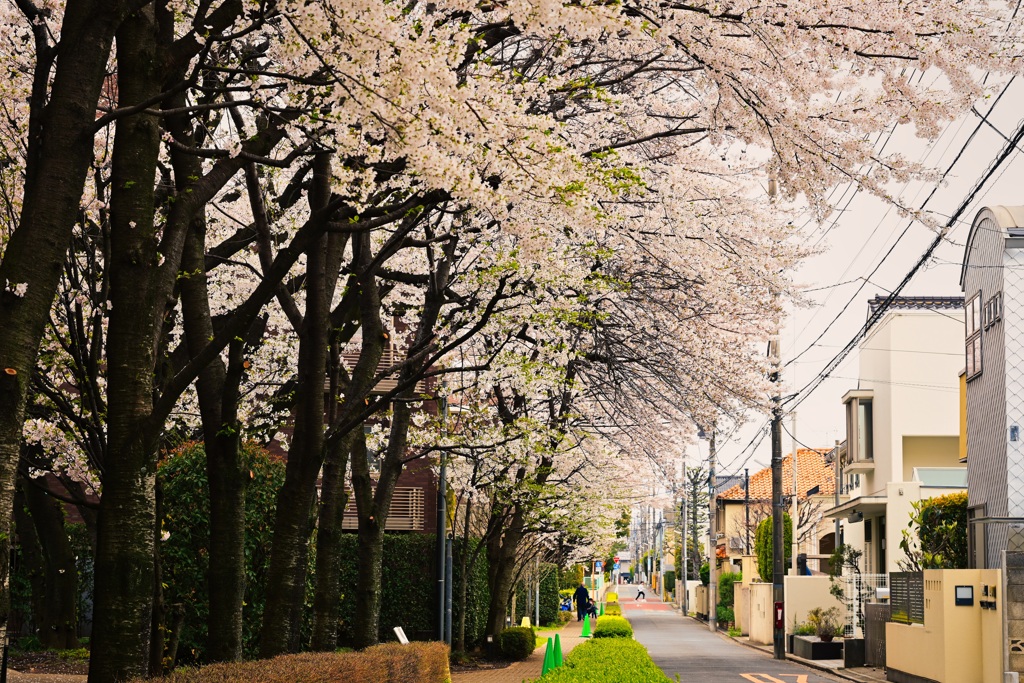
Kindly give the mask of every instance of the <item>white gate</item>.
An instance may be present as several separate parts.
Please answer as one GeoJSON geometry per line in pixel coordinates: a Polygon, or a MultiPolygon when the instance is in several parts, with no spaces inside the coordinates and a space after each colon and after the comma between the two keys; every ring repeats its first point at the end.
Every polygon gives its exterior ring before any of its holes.
{"type": "Polygon", "coordinates": [[[888,574],[863,574],[849,571],[842,576],[843,588],[843,599],[846,609],[845,637],[864,637],[865,604],[879,601],[877,597],[877,588],[888,588],[888,574]]]}

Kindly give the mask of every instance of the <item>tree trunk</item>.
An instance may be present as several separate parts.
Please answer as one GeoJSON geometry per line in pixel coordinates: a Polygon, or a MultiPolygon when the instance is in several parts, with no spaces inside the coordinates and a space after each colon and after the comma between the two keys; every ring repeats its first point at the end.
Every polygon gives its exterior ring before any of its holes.
{"type": "MultiPolygon", "coordinates": [[[[330,320],[330,305],[339,267],[340,253],[329,253],[330,238],[325,236],[315,241],[307,253],[306,310],[299,333],[298,380],[293,438],[288,457],[285,482],[278,499],[277,514],[268,578],[268,590],[260,643],[260,655],[267,658],[296,648],[301,625],[302,606],[304,601],[311,513],[316,497],[316,483],[324,458],[325,400],[324,384],[326,379],[330,320]]],[[[330,160],[328,155],[319,154],[314,161],[314,181],[309,201],[313,210],[327,206],[329,195],[330,160]]]]}
{"type": "Polygon", "coordinates": [[[39,623],[39,637],[45,647],[57,649],[77,648],[77,610],[79,597],[76,558],[65,528],[65,516],[62,504],[28,482],[23,482],[25,499],[37,533],[42,551],[45,569],[45,586],[43,619],[39,623]]]}
{"type": "MultiPolygon", "coordinates": [[[[245,485],[240,448],[240,428],[237,413],[240,373],[234,373],[229,384],[227,369],[219,356],[200,372],[196,387],[203,428],[210,506],[210,552],[207,579],[209,602],[207,655],[210,661],[236,661],[242,658],[243,609],[245,586],[245,485]]],[[[205,268],[206,221],[198,217],[193,222],[185,243],[182,262],[184,272],[193,274],[180,282],[184,328],[191,356],[199,352],[214,335],[205,268]]],[[[191,155],[176,159],[176,178],[198,177],[202,170],[198,158],[191,155]]]]}
{"type": "Polygon", "coordinates": [[[317,538],[316,583],[313,605],[313,622],[311,648],[318,651],[331,651],[337,647],[338,627],[340,616],[341,597],[340,572],[342,525],[344,512],[348,499],[345,489],[345,474],[348,464],[348,453],[353,448],[365,449],[365,437],[354,429],[350,434],[330,445],[323,473],[317,538]]]}
{"type": "Polygon", "coordinates": [[[26,284],[27,288],[23,296],[0,290],[0,395],[0,627],[6,628],[9,606],[9,551],[12,532],[12,508],[29,384],[44,329],[47,324],[66,253],[78,215],[86,173],[93,158],[93,138],[97,103],[106,73],[106,67],[121,8],[118,3],[95,0],[68,0],[64,6],[60,56],[47,44],[37,42],[38,61],[30,107],[30,120],[23,205],[18,225],[6,243],[0,265],[0,283],[26,284]]]}
{"type": "Polygon", "coordinates": [[[460,580],[459,600],[460,614],[458,626],[458,632],[454,646],[455,650],[465,652],[466,648],[466,641],[465,637],[467,617],[467,596],[469,580],[469,572],[473,570],[477,557],[475,552],[472,564],[467,560],[470,553],[470,538],[472,507],[472,496],[467,499],[464,523],[464,528],[460,558],[460,580]]]}
{"type": "MultiPolygon", "coordinates": [[[[152,426],[157,303],[153,181],[159,149],[160,129],[158,118],[141,113],[118,120],[112,157],[110,299],[112,304],[107,343],[108,377],[108,458],[104,468],[96,563],[95,612],[89,683],[116,683],[148,673],[153,609],[156,457],[160,429],[152,426]]],[[[149,5],[133,14],[117,33],[117,59],[119,107],[150,100],[160,92],[154,7],[149,5]]]]}
{"type": "MultiPolygon", "coordinates": [[[[512,514],[511,521],[504,530],[489,535],[487,551],[489,564],[488,571],[488,581],[490,592],[486,633],[493,638],[492,643],[498,643],[501,631],[505,628],[509,597],[515,578],[515,558],[522,535],[522,524],[523,514],[517,507],[512,514]]],[[[491,524],[500,523],[501,511],[496,509],[492,514],[491,524]]]]}

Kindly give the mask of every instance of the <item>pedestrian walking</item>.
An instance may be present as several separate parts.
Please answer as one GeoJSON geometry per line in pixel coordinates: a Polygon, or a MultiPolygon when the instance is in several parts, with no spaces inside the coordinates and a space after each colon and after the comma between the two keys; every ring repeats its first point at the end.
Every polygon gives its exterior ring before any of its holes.
{"type": "Polygon", "coordinates": [[[586,612],[587,607],[589,600],[589,593],[582,582],[576,590],[573,597],[576,602],[578,621],[582,621],[586,612]]]}

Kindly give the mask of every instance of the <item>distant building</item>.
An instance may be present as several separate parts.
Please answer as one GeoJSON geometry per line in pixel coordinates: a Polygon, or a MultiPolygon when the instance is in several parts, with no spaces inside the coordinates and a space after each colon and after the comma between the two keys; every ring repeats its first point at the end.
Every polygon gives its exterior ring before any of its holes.
{"type": "MultiPolygon", "coordinates": [[[[735,564],[742,555],[752,554],[756,527],[759,522],[771,515],[772,488],[772,472],[769,466],[751,475],[749,485],[749,507],[743,477],[739,477],[739,482],[718,496],[716,524],[721,533],[718,541],[717,556],[735,564]],[[746,524],[749,510],[750,525],[746,524]]],[[[830,449],[799,449],[797,459],[797,492],[799,515],[804,533],[797,533],[799,544],[797,554],[831,554],[835,547],[833,525],[823,519],[823,511],[833,505],[835,490],[835,471],[825,458],[830,449]]],[[[789,512],[793,493],[792,454],[787,454],[783,459],[783,494],[789,512]]]]}
{"type": "Polygon", "coordinates": [[[850,499],[825,513],[842,521],[842,542],[863,551],[862,572],[883,574],[899,570],[903,554],[899,547],[915,501],[966,488],[966,472],[959,455],[959,394],[957,377],[963,365],[963,299],[959,297],[897,297],[883,314],[876,315],[886,296],[869,301],[871,328],[859,345],[860,368],[857,386],[844,395],[847,437],[845,447],[840,449],[841,491],[850,499]]]}

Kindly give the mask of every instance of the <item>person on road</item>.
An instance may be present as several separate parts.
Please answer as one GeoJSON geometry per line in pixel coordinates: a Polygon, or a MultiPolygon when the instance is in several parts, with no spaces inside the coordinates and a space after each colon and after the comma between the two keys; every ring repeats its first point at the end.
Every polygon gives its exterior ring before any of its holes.
{"type": "Polygon", "coordinates": [[[646,601],[646,596],[645,592],[643,588],[643,584],[638,584],[638,591],[636,597],[637,602],[642,598],[646,601]]]}
{"type": "Polygon", "coordinates": [[[576,602],[578,621],[582,621],[586,612],[587,607],[589,600],[589,593],[583,583],[581,583],[574,593],[573,597],[576,602]]]}

